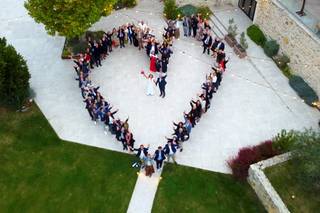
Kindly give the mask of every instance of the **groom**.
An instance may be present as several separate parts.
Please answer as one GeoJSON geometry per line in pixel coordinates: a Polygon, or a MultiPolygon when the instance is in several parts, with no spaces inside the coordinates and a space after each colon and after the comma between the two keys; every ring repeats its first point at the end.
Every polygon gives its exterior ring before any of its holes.
{"type": "Polygon", "coordinates": [[[165,96],[165,87],[167,83],[165,79],[166,79],[167,75],[164,73],[160,72],[159,76],[156,82],[156,85],[160,86],[159,87],[160,93],[160,97],[164,98],[165,96]]]}

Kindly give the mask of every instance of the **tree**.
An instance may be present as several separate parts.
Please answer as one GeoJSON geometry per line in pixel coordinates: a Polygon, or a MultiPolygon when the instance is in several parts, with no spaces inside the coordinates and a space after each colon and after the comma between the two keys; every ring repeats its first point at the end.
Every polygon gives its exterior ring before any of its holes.
{"type": "Polygon", "coordinates": [[[303,0],[302,5],[300,11],[295,12],[300,16],[304,16],[305,14],[304,10],[305,6],[306,0],[303,0]]]}
{"type": "Polygon", "coordinates": [[[77,37],[83,35],[86,30],[94,23],[100,19],[102,13],[107,14],[111,12],[112,8],[116,1],[117,0],[85,0],[87,1],[79,0],[28,0],[25,2],[25,6],[29,13],[29,15],[33,17],[37,23],[41,23],[45,25],[45,28],[49,35],[53,35],[57,34],[71,38],[77,37]]]}
{"type": "Polygon", "coordinates": [[[320,191],[320,132],[317,132],[310,130],[300,133],[297,139],[296,144],[294,148],[292,162],[293,160],[295,171],[295,175],[294,176],[305,189],[319,193],[320,191]]]}
{"type": "Polygon", "coordinates": [[[1,105],[9,105],[17,107],[21,107],[24,101],[29,95],[29,82],[30,76],[26,62],[21,55],[17,53],[13,46],[9,45],[8,46],[5,38],[0,38],[0,101],[1,105]]]}
{"type": "Polygon", "coordinates": [[[164,10],[163,12],[165,17],[170,20],[174,20],[177,19],[179,12],[178,8],[176,4],[176,1],[174,0],[164,0],[164,10]]]}

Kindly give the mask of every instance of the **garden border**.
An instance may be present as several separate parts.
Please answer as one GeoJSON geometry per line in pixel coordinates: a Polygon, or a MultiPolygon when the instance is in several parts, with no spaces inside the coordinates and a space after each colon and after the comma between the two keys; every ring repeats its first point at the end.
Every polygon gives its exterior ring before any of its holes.
{"type": "Polygon", "coordinates": [[[269,167],[288,161],[291,157],[291,152],[288,152],[259,162],[254,164],[250,165],[249,171],[249,175],[247,179],[249,183],[256,193],[268,212],[290,213],[290,212],[284,203],[279,195],[273,187],[263,170],[269,167]]]}

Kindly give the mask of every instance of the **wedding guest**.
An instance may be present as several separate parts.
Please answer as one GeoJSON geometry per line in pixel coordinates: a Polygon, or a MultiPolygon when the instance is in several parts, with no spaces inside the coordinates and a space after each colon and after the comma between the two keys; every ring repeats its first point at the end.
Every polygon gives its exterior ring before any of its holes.
{"type": "Polygon", "coordinates": [[[135,151],[137,152],[136,156],[140,159],[141,163],[141,168],[144,168],[145,164],[144,163],[148,154],[149,145],[146,147],[143,146],[145,145],[140,145],[140,147],[138,149],[134,148],[134,152],[135,151]]]}
{"type": "Polygon", "coordinates": [[[196,37],[198,25],[198,20],[196,16],[194,15],[192,15],[191,20],[191,28],[192,26],[193,37],[196,37]]]}
{"type": "Polygon", "coordinates": [[[164,150],[163,150],[161,146],[159,146],[157,150],[156,150],[154,154],[154,158],[156,162],[156,166],[157,170],[160,170],[162,167],[163,161],[166,159],[164,150]]]}
{"type": "Polygon", "coordinates": [[[144,164],[145,164],[145,175],[151,177],[152,175],[155,171],[154,170],[153,163],[153,159],[150,154],[146,154],[148,155],[146,156],[144,164]]]}
{"type": "Polygon", "coordinates": [[[117,36],[119,40],[120,46],[120,48],[124,48],[126,46],[124,45],[125,39],[125,33],[123,28],[121,27],[119,27],[118,31],[118,35],[117,36]]]}
{"type": "Polygon", "coordinates": [[[210,32],[205,32],[207,33],[204,33],[202,41],[203,41],[203,54],[207,51],[208,56],[210,53],[210,48],[212,44],[212,38],[210,32]]]}
{"type": "Polygon", "coordinates": [[[183,21],[183,26],[184,36],[187,37],[189,33],[188,30],[189,32],[189,25],[188,20],[186,16],[184,16],[183,21]]]}
{"type": "Polygon", "coordinates": [[[171,158],[175,164],[176,163],[175,158],[175,154],[177,150],[176,149],[177,145],[170,141],[168,141],[164,148],[164,151],[167,156],[167,160],[169,163],[171,158]]]}

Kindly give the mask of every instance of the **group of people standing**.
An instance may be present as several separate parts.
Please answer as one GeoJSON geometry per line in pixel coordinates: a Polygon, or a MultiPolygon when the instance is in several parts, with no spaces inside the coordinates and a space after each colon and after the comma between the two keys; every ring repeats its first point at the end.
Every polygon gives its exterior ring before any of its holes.
{"type": "Polygon", "coordinates": [[[225,54],[224,49],[225,51],[225,45],[221,38],[217,37],[216,36],[213,40],[211,27],[209,22],[207,19],[203,19],[200,15],[192,15],[191,17],[187,16],[186,15],[183,19],[183,25],[184,37],[188,37],[192,36],[193,37],[197,40],[202,42],[203,46],[203,54],[207,53],[209,56],[211,51],[211,56],[215,57],[216,58],[216,62],[221,68],[225,69],[225,66],[228,61],[225,54]]]}
{"type": "Polygon", "coordinates": [[[184,121],[179,122],[177,123],[173,122],[174,130],[173,134],[169,137],[166,137],[167,143],[164,147],[159,146],[152,156],[149,152],[149,146],[140,145],[140,148],[134,150],[138,151],[136,155],[141,161],[141,168],[145,168],[146,176],[151,176],[154,171],[153,166],[155,160],[157,170],[161,169],[165,158],[169,163],[170,159],[176,164],[175,155],[178,150],[183,151],[183,145],[190,137],[191,130],[200,120],[210,107],[213,94],[217,92],[222,80],[222,76],[225,71],[228,60],[225,55],[224,51],[225,45],[221,39],[217,37],[213,40],[211,36],[211,28],[207,20],[202,21],[201,17],[192,16],[191,18],[185,17],[183,22],[188,22],[187,29],[183,23],[185,37],[193,35],[196,39],[203,42],[203,46],[204,48],[203,53],[207,52],[208,54],[212,53],[211,55],[215,60],[210,72],[206,77],[206,81],[201,86],[202,91],[197,95],[196,99],[190,101],[190,106],[191,108],[189,112],[183,112],[184,121]]]}
{"type": "Polygon", "coordinates": [[[147,74],[143,71],[140,73],[148,80],[147,95],[154,95],[153,85],[159,85],[160,93],[160,97],[164,98],[168,64],[172,51],[171,47],[174,40],[176,21],[168,21],[168,25],[163,36],[163,42],[161,45],[155,38],[150,29],[143,21],[139,22],[137,26],[133,24],[129,24],[121,26],[116,30],[115,28],[110,32],[105,33],[101,39],[97,41],[87,38],[88,42],[88,47],[85,54],[79,54],[78,59],[74,60],[75,64],[74,68],[77,74],[77,78],[83,99],[90,117],[96,125],[98,120],[105,125],[105,132],[107,135],[107,130],[115,135],[116,139],[122,143],[123,149],[131,152],[135,152],[141,163],[134,163],[132,167],[139,166],[145,169],[146,175],[151,176],[155,172],[153,165],[155,160],[157,170],[161,169],[166,158],[169,163],[170,159],[175,163],[175,155],[178,150],[183,151],[183,143],[189,139],[192,128],[198,123],[201,117],[210,107],[210,103],[213,95],[218,89],[222,79],[222,74],[225,70],[226,61],[224,51],[224,43],[217,37],[213,42],[210,32],[211,28],[207,21],[202,21],[197,17],[193,16],[189,19],[185,17],[183,23],[185,37],[192,34],[195,38],[199,34],[200,26],[204,25],[204,30],[199,41],[203,42],[204,52],[212,50],[212,56],[216,58],[216,62],[210,73],[201,87],[202,91],[195,100],[190,101],[191,111],[183,113],[184,121],[173,123],[174,127],[174,132],[170,137],[166,137],[167,143],[165,146],[159,146],[152,156],[149,152],[149,146],[140,145],[139,149],[134,147],[134,138],[132,133],[129,128],[128,119],[123,121],[114,117],[118,110],[113,110],[113,106],[108,102],[104,98],[99,91],[99,87],[95,87],[91,81],[89,75],[94,67],[102,66],[101,60],[106,59],[115,47],[125,48],[126,42],[137,47],[140,51],[145,48],[147,55],[150,59],[149,73],[147,74]],[[188,31],[185,31],[185,20],[188,24],[188,31]]]}
{"type": "MultiPolygon", "coordinates": [[[[135,141],[132,133],[129,128],[128,118],[124,121],[114,117],[118,110],[114,110],[110,103],[106,101],[99,91],[99,87],[95,87],[92,83],[90,78],[90,74],[95,67],[102,66],[101,61],[107,58],[108,55],[112,52],[115,47],[125,48],[126,43],[136,46],[139,50],[143,50],[146,46],[146,51],[151,53],[153,51],[159,51],[163,54],[161,60],[168,61],[170,56],[168,47],[164,43],[159,49],[149,27],[142,21],[136,26],[133,24],[129,24],[121,26],[116,31],[116,28],[104,34],[102,38],[98,40],[94,40],[90,37],[87,37],[88,47],[83,55],[81,52],[74,61],[74,68],[77,74],[77,78],[76,79],[81,90],[81,94],[84,100],[86,110],[96,125],[98,120],[105,125],[105,134],[109,132],[114,135],[117,140],[123,144],[123,150],[127,150],[130,152],[134,152],[134,143],[135,141]]],[[[166,69],[162,67],[162,72],[165,73],[166,69]]],[[[158,83],[162,85],[161,78],[158,83]]]]}
{"type": "Polygon", "coordinates": [[[170,57],[173,52],[171,48],[174,36],[175,30],[175,22],[167,21],[168,27],[164,29],[163,39],[163,43],[161,44],[153,37],[149,38],[147,42],[146,49],[146,53],[149,58],[150,56],[150,61],[149,72],[147,73],[142,69],[141,73],[148,81],[146,92],[146,96],[153,96],[155,92],[154,91],[154,85],[158,85],[160,93],[160,97],[164,98],[166,94],[165,90],[167,82],[166,81],[168,66],[170,57]]]}

